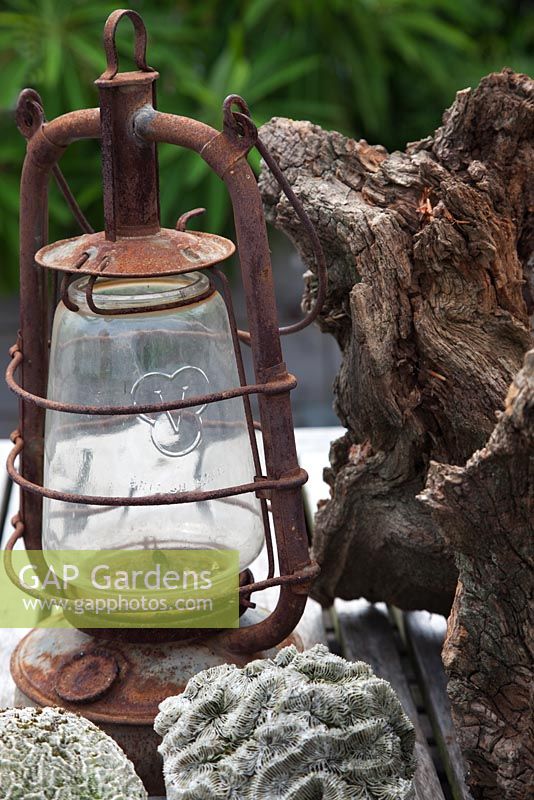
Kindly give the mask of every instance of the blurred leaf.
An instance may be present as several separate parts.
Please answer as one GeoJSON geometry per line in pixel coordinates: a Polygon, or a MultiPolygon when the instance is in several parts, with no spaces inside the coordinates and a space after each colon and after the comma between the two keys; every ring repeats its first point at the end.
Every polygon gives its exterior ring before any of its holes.
{"type": "Polygon", "coordinates": [[[302,76],[310,73],[312,69],[316,68],[319,62],[319,56],[310,56],[297,60],[273,72],[262,80],[255,81],[247,92],[247,100],[252,103],[263,98],[267,94],[284,87],[290,84],[302,76]]]}
{"type": "Polygon", "coordinates": [[[0,106],[5,107],[12,107],[16,101],[19,89],[26,71],[26,65],[20,61],[13,61],[2,67],[2,80],[0,83],[0,106]]]}
{"type": "Polygon", "coordinates": [[[273,9],[276,5],[277,0],[256,0],[250,2],[243,18],[243,21],[246,28],[250,28],[258,24],[267,13],[272,13],[273,9]]]}

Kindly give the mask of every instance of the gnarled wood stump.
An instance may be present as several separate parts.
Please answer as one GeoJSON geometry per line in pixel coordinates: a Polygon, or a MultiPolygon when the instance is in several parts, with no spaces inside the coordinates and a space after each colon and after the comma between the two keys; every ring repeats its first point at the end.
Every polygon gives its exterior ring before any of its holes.
{"type": "MultiPolygon", "coordinates": [[[[335,336],[342,351],[342,366],[335,385],[335,409],[349,433],[331,446],[331,468],[325,472],[332,494],[317,514],[314,551],[323,568],[313,593],[325,605],[335,597],[385,600],[404,608],[423,608],[443,613],[449,612],[458,578],[453,554],[427,506],[416,498],[424,487],[430,461],[460,466],[487,441],[510,382],[520,368],[529,340],[527,304],[533,304],[534,286],[525,283],[534,230],[529,210],[533,202],[532,176],[534,115],[534,82],[526,76],[506,71],[486,77],[475,90],[461,90],[436,134],[389,156],[382,147],[354,141],[306,122],[276,119],[261,128],[261,137],[272,150],[317,227],[328,261],[328,299],[320,319],[321,328],[335,336]]],[[[262,172],[261,187],[269,219],[288,234],[309,264],[311,255],[300,224],[267,171],[262,172]]],[[[313,296],[315,280],[310,272],[305,303],[313,296]]]]}
{"type": "MultiPolygon", "coordinates": [[[[460,91],[435,134],[394,154],[303,122],[275,119],[261,129],[262,138],[274,152],[316,226],[328,260],[328,297],[319,324],[337,338],[343,361],[334,390],[336,411],[349,432],[332,445],[327,479],[332,493],[317,513],[313,550],[323,569],[313,593],[326,606],[335,597],[384,600],[404,608],[422,608],[447,614],[454,600],[444,652],[452,706],[475,800],[531,800],[534,782],[532,708],[529,696],[533,683],[532,535],[534,531],[534,350],[523,360],[530,345],[529,316],[534,310],[534,80],[507,70],[484,78],[476,89],[460,91]]],[[[288,234],[309,264],[311,256],[300,225],[266,171],[260,181],[269,219],[288,234]]],[[[304,303],[308,305],[315,292],[315,277],[310,271],[304,303]]]]}
{"type": "Polygon", "coordinates": [[[474,454],[464,467],[432,463],[423,497],[450,548],[454,550],[459,571],[459,580],[442,657],[449,677],[448,690],[460,743],[470,770],[470,782],[475,800],[530,800],[534,793],[534,594],[534,349],[526,355],[524,368],[515,378],[507,398],[506,409],[485,447],[474,454]]]}

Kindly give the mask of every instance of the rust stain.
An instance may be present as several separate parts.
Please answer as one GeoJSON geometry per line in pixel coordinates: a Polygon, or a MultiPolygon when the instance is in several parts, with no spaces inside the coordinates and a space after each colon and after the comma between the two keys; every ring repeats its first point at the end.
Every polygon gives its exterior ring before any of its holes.
{"type": "Polygon", "coordinates": [[[36,263],[45,268],[84,275],[103,275],[107,277],[160,277],[204,269],[229,258],[235,251],[234,243],[222,237],[208,233],[168,229],[160,229],[157,233],[145,236],[116,238],[115,242],[107,239],[104,231],[59,241],[41,248],[35,255],[36,263]]]}
{"type": "Polygon", "coordinates": [[[64,663],[57,673],[55,690],[59,697],[68,702],[88,702],[96,700],[108,692],[112,685],[119,675],[119,664],[111,652],[100,649],[93,649],[87,652],[81,651],[64,663]]]}

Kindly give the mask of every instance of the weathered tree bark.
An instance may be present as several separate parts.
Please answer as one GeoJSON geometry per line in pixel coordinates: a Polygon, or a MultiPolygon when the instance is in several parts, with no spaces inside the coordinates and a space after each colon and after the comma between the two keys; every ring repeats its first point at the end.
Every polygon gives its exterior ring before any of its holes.
{"type": "Polygon", "coordinates": [[[534,707],[532,701],[534,686],[534,553],[533,549],[534,517],[534,349],[526,355],[524,368],[516,377],[507,398],[506,409],[485,447],[474,454],[464,467],[431,464],[423,499],[449,546],[454,550],[459,571],[459,580],[448,629],[443,656],[449,679],[448,689],[460,743],[470,770],[470,782],[475,800],[530,800],[534,791],[534,707]]]}
{"type": "MultiPolygon", "coordinates": [[[[502,401],[529,345],[528,314],[533,307],[534,285],[526,283],[534,239],[532,167],[534,156],[534,82],[526,76],[506,71],[486,77],[475,90],[463,90],[444,116],[443,126],[430,137],[389,156],[383,148],[354,141],[306,122],[275,119],[261,129],[262,138],[272,150],[317,227],[328,260],[328,298],[320,320],[321,328],[335,336],[342,351],[342,366],[335,385],[335,409],[349,433],[331,447],[331,467],[325,472],[332,494],[317,514],[313,550],[323,569],[313,594],[325,605],[335,597],[385,600],[405,608],[425,608],[443,613],[449,612],[458,578],[450,538],[444,537],[430,507],[416,498],[423,489],[431,461],[459,467],[489,439],[502,401]]],[[[261,185],[269,219],[291,237],[306,262],[311,263],[310,250],[298,221],[267,172],[262,172],[261,185]]],[[[306,303],[314,296],[315,278],[309,274],[306,303]]]]}

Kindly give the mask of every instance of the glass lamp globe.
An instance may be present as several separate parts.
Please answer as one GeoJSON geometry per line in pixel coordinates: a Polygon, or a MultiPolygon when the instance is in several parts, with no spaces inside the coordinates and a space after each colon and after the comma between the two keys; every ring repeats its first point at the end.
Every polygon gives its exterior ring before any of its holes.
{"type": "MultiPolygon", "coordinates": [[[[86,300],[87,277],[78,278],[69,286],[69,301],[80,309],[74,312],[60,301],[54,317],[49,368],[48,398],[65,403],[114,406],[166,403],[221,391],[240,385],[227,310],[220,294],[211,290],[208,278],[201,271],[161,278],[139,279],[99,279],[93,288],[93,297],[100,313],[93,313],[86,300]]],[[[134,497],[153,494],[208,490],[253,482],[255,473],[242,396],[181,410],[123,415],[89,416],[46,410],[44,480],[51,489],[85,495],[134,497]]],[[[220,499],[182,504],[117,507],[67,503],[45,498],[43,509],[43,549],[122,549],[155,547],[159,549],[238,549],[240,570],[249,565],[261,550],[264,537],[260,501],[253,493],[220,499]]]]}

